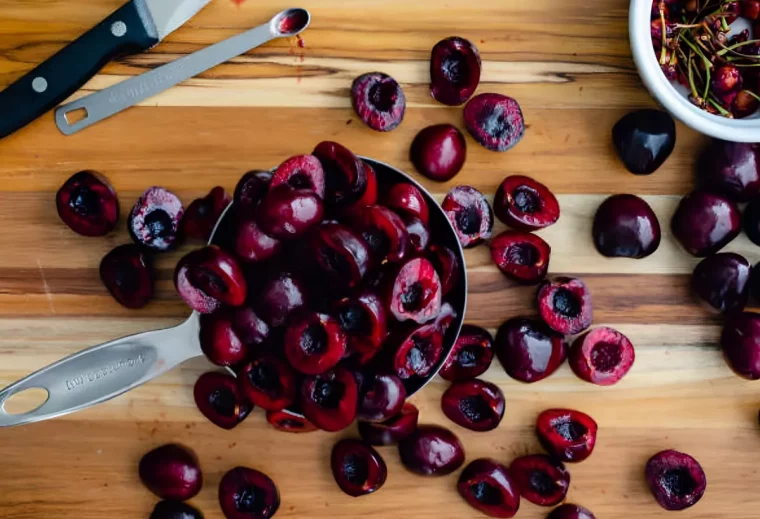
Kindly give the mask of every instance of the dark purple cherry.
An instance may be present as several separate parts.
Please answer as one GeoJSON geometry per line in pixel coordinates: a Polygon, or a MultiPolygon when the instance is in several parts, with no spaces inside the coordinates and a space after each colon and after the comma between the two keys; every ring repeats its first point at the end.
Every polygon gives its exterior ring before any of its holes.
{"type": "Polygon", "coordinates": [[[231,203],[231,199],[222,186],[215,186],[205,197],[194,200],[188,207],[182,220],[182,231],[186,237],[197,239],[206,242],[210,239],[212,232],[215,227],[217,222],[227,207],[231,203]]]}
{"type": "Polygon", "coordinates": [[[543,281],[539,287],[537,297],[539,312],[542,318],[550,328],[564,335],[572,335],[582,332],[592,324],[592,305],[590,292],[586,284],[579,278],[557,277],[543,281]]]}
{"type": "Polygon", "coordinates": [[[319,159],[312,155],[298,155],[290,158],[281,164],[274,173],[270,185],[270,189],[274,188],[279,185],[286,185],[294,189],[302,189],[312,191],[318,196],[323,199],[325,195],[325,174],[319,159]]]}
{"type": "Polygon", "coordinates": [[[150,262],[139,246],[132,244],[127,244],[116,247],[101,260],[99,272],[102,282],[111,294],[119,303],[128,308],[137,309],[146,306],[153,296],[153,289],[154,277],[150,262]]]}
{"type": "Polygon", "coordinates": [[[565,462],[579,462],[588,458],[593,452],[596,442],[598,426],[596,422],[588,415],[579,411],[568,409],[549,409],[541,413],[537,419],[537,433],[541,443],[547,451],[558,459],[565,462]]]}
{"type": "Polygon", "coordinates": [[[265,474],[256,470],[242,467],[236,467],[225,474],[220,481],[218,497],[221,508],[227,519],[268,519],[275,515],[280,505],[280,499],[278,490],[274,482],[265,474]]]}
{"type": "Polygon", "coordinates": [[[389,339],[390,344],[386,346],[393,349],[392,365],[394,371],[401,379],[408,379],[414,376],[425,378],[431,374],[443,355],[443,334],[440,327],[433,323],[409,329],[405,327],[397,330],[389,339]]]}
{"type": "Polygon", "coordinates": [[[420,189],[413,185],[404,182],[395,184],[391,187],[386,195],[383,203],[387,207],[395,211],[403,217],[414,217],[419,219],[427,226],[429,218],[429,210],[428,203],[420,189]]]}
{"type": "Polygon", "coordinates": [[[351,214],[349,225],[361,235],[374,257],[376,262],[380,263],[387,259],[392,262],[398,262],[405,258],[410,249],[410,240],[404,220],[389,208],[377,205],[355,209],[351,214]]]}
{"type": "Polygon", "coordinates": [[[481,71],[481,59],[477,47],[468,40],[460,37],[450,37],[440,41],[433,47],[430,60],[431,94],[436,100],[446,105],[455,106],[461,105],[469,99],[475,91],[480,81],[481,71]]]}
{"type": "Polygon", "coordinates": [[[748,238],[756,245],[760,245],[760,198],[756,198],[749,203],[744,210],[743,221],[743,228],[748,238]]]}
{"type": "Polygon", "coordinates": [[[507,374],[520,381],[530,383],[546,378],[553,373],[567,357],[567,343],[562,335],[552,330],[542,322],[527,318],[513,318],[502,324],[497,333],[494,343],[495,352],[507,374]]]}
{"type": "Polygon", "coordinates": [[[712,90],[719,94],[725,94],[741,90],[743,81],[742,75],[739,68],[732,64],[726,64],[717,67],[712,71],[711,84],[712,90]]]}
{"type": "Polygon", "coordinates": [[[498,189],[494,199],[494,212],[498,219],[515,230],[532,231],[544,228],[554,224],[560,218],[560,207],[557,198],[545,185],[529,177],[518,175],[513,175],[504,179],[498,189]]]}
{"type": "Polygon", "coordinates": [[[702,497],[706,489],[707,480],[704,472],[698,461],[687,454],[673,450],[664,450],[651,457],[646,465],[645,474],[648,485],[658,504],[666,510],[683,510],[696,504],[702,497]]]}
{"type": "Polygon", "coordinates": [[[569,356],[569,364],[574,373],[583,380],[602,386],[614,385],[627,374],[635,361],[635,350],[633,344],[625,335],[610,327],[598,327],[576,338],[571,348],[569,356]]]}
{"type": "Polygon", "coordinates": [[[387,468],[385,462],[376,450],[360,440],[352,439],[343,439],[334,445],[331,456],[331,468],[335,481],[343,492],[352,497],[358,497],[372,493],[380,489],[385,482],[387,475],[387,468]]]}
{"type": "Polygon", "coordinates": [[[194,387],[194,400],[201,413],[214,424],[224,429],[233,429],[249,415],[253,407],[249,401],[242,395],[236,378],[225,373],[215,372],[208,372],[200,376],[194,387]]]}
{"type": "Polygon", "coordinates": [[[263,232],[256,221],[252,219],[239,221],[235,237],[235,252],[244,262],[255,263],[267,260],[278,254],[282,248],[282,242],[279,240],[263,232]]]}
{"type": "Polygon", "coordinates": [[[490,93],[484,93],[474,97],[469,101],[464,110],[464,119],[467,130],[475,140],[487,149],[500,152],[507,151],[516,145],[523,137],[525,130],[525,123],[520,106],[515,99],[500,94],[490,93]]]}
{"type": "Polygon", "coordinates": [[[200,511],[185,503],[174,501],[162,501],[157,503],[152,512],[149,519],[203,519],[203,516],[200,511]]]}
{"type": "Polygon", "coordinates": [[[344,356],[347,348],[347,337],[338,320],[329,315],[315,312],[300,312],[289,319],[284,338],[283,349],[288,362],[300,373],[308,375],[317,375],[335,367],[344,356]]]}
{"type": "Polygon", "coordinates": [[[702,260],[694,270],[691,281],[691,288],[696,297],[712,309],[722,313],[726,313],[743,310],[748,301],[751,275],[751,266],[747,259],[736,253],[718,253],[702,260]]]}
{"type": "Polygon", "coordinates": [[[450,124],[440,124],[425,128],[418,133],[412,143],[410,151],[410,159],[419,173],[432,180],[444,182],[456,176],[463,167],[466,157],[466,142],[463,134],[454,126],[450,124]]]}
{"type": "Polygon", "coordinates": [[[475,509],[490,517],[503,518],[510,518],[515,516],[519,510],[520,500],[520,495],[510,476],[507,468],[491,458],[479,458],[467,465],[460,475],[457,487],[460,495],[475,509]]]}
{"type": "Polygon", "coordinates": [[[537,284],[545,278],[548,270],[551,253],[550,245],[537,235],[523,231],[504,231],[495,237],[490,243],[492,260],[504,275],[522,284],[537,284]]]}
{"type": "Polygon", "coordinates": [[[267,194],[259,206],[257,222],[263,232],[277,239],[293,239],[301,236],[322,220],[323,209],[322,200],[314,191],[303,189],[294,189],[286,185],[281,185],[271,189],[267,194]]]}
{"type": "Polygon", "coordinates": [[[421,425],[414,432],[399,442],[398,447],[403,465],[410,471],[420,475],[429,476],[441,476],[449,474],[460,468],[465,459],[464,448],[457,436],[447,429],[433,425],[421,425]]]}
{"type": "MultiPolygon", "coordinates": [[[[725,196],[699,191],[695,191],[684,197],[681,201],[671,221],[672,232],[687,252],[697,257],[705,257],[717,252],[734,239],[739,233],[741,229],[741,214],[735,203],[725,196]]],[[[747,219],[745,215],[745,228],[747,228],[747,219]]]]}
{"type": "Polygon", "coordinates": [[[729,365],[737,375],[750,380],[760,379],[760,314],[748,312],[727,315],[721,338],[721,344],[725,358],[729,365]]]}
{"type": "Polygon", "coordinates": [[[302,410],[307,419],[322,430],[334,432],[347,428],[354,420],[356,416],[358,400],[358,385],[354,373],[342,367],[324,373],[306,378],[301,385],[300,402],[302,410]]]}
{"type": "Polygon", "coordinates": [[[412,404],[408,402],[403,405],[400,413],[385,421],[380,423],[359,421],[358,426],[359,433],[363,440],[372,445],[392,445],[409,435],[416,430],[418,422],[419,413],[417,408],[412,404]]]}
{"type": "Polygon", "coordinates": [[[370,269],[372,262],[371,250],[366,241],[356,232],[344,225],[337,223],[325,223],[316,227],[309,238],[309,249],[321,275],[326,276],[330,283],[334,283],[342,287],[353,288],[358,286],[370,269]]]}
{"type": "Polygon", "coordinates": [[[189,253],[179,261],[175,270],[174,278],[175,286],[179,294],[192,309],[202,313],[211,313],[219,309],[222,304],[230,306],[241,306],[245,301],[247,294],[247,284],[243,273],[234,257],[216,246],[208,246],[189,253]]]}
{"type": "Polygon", "coordinates": [[[62,221],[75,232],[84,236],[104,236],[114,229],[119,215],[119,205],[116,193],[106,178],[94,171],[83,171],[73,175],[62,186],[57,193],[56,198],[57,211],[62,221]]]}
{"type": "Polygon", "coordinates": [[[285,409],[280,411],[267,411],[266,417],[269,424],[279,431],[293,433],[305,433],[317,431],[319,429],[315,426],[304,417],[295,414],[285,409]]]}
{"type": "Polygon", "coordinates": [[[151,187],[138,199],[129,216],[128,229],[133,240],[138,244],[159,252],[167,251],[173,248],[178,244],[180,228],[184,213],[184,208],[178,197],[164,188],[158,187],[151,187]]]}
{"type": "Polygon", "coordinates": [[[379,72],[372,72],[357,77],[352,84],[351,93],[352,104],[359,118],[371,129],[381,132],[385,132],[393,130],[402,122],[406,106],[406,100],[402,89],[396,80],[386,74],[379,72]]]}
{"type": "Polygon", "coordinates": [[[593,513],[589,510],[581,506],[573,504],[563,504],[551,512],[547,518],[548,519],[596,519],[593,513]]]}
{"type": "Polygon", "coordinates": [[[273,176],[272,172],[255,170],[247,173],[241,178],[236,187],[233,198],[235,211],[242,217],[250,219],[254,217],[256,213],[256,209],[267,193],[273,176]]]}
{"type": "Polygon", "coordinates": [[[532,503],[541,506],[553,506],[563,501],[569,488],[570,480],[570,474],[566,469],[562,462],[545,455],[528,455],[517,458],[510,464],[509,473],[521,496],[532,503]]]}
{"type": "Polygon", "coordinates": [[[484,373],[490,366],[493,356],[493,338],[487,330],[478,326],[468,324],[464,324],[452,349],[439,374],[446,380],[454,382],[473,379],[484,373]]]}
{"type": "Polygon", "coordinates": [[[383,422],[392,418],[401,412],[406,399],[406,390],[400,378],[391,374],[377,374],[365,376],[360,387],[359,404],[357,415],[357,420],[369,422],[383,422]]]}
{"type": "Polygon", "coordinates": [[[427,249],[431,239],[430,235],[430,231],[427,225],[420,219],[415,217],[407,216],[404,220],[406,225],[406,229],[413,249],[416,253],[421,254],[427,249]]]}
{"type": "Polygon", "coordinates": [[[601,255],[608,257],[623,257],[640,259],[648,256],[655,252],[659,246],[661,238],[661,229],[656,215],[647,202],[638,196],[627,194],[619,194],[607,198],[596,211],[592,232],[595,246],[601,255]]]}
{"type": "Polygon", "coordinates": [[[312,154],[319,159],[323,167],[325,174],[326,187],[325,202],[333,207],[349,207],[364,196],[368,188],[368,174],[369,168],[349,150],[340,144],[329,141],[325,141],[318,144],[312,154]]]}
{"type": "Polygon", "coordinates": [[[200,320],[200,326],[199,339],[202,351],[211,362],[220,366],[234,366],[243,362],[250,355],[248,345],[243,342],[234,329],[231,312],[222,310],[214,313],[201,315],[200,320]]]}
{"type": "Polygon", "coordinates": [[[394,278],[386,296],[386,305],[391,315],[400,322],[410,320],[420,324],[428,322],[436,318],[440,312],[442,299],[442,291],[440,279],[432,264],[424,258],[414,258],[403,264],[394,278]]]}
{"type": "Polygon", "coordinates": [[[475,431],[489,431],[495,429],[502,420],[505,409],[505,402],[503,393],[499,387],[489,382],[477,379],[453,383],[443,394],[441,404],[444,414],[457,425],[475,431]]]}
{"type": "Polygon", "coordinates": [[[494,216],[491,206],[483,195],[477,190],[469,186],[457,186],[447,194],[441,206],[452,225],[462,246],[466,248],[473,247],[491,238],[494,216]]]}
{"type": "Polygon", "coordinates": [[[278,327],[283,325],[290,314],[306,305],[307,299],[305,287],[299,279],[290,273],[282,272],[270,278],[265,282],[256,299],[257,313],[272,327],[278,327]]]}
{"type": "Polygon", "coordinates": [[[238,374],[240,389],[243,395],[254,404],[268,411],[280,411],[292,405],[296,401],[298,380],[296,374],[289,364],[270,354],[261,354],[245,365],[238,374]]]}
{"type": "Polygon", "coordinates": [[[756,145],[747,143],[737,143],[719,140],[713,140],[704,150],[697,162],[697,178],[705,190],[722,194],[738,202],[747,202],[760,195],[760,160],[756,149],[756,145]]]}
{"type": "Polygon", "coordinates": [[[628,170],[632,173],[639,175],[649,175],[659,168],[670,155],[674,148],[676,140],[676,130],[675,123],[672,117],[664,111],[652,109],[642,109],[627,114],[616,123],[612,131],[612,141],[619,156],[628,170]]]}
{"type": "Polygon", "coordinates": [[[203,476],[197,458],[193,452],[183,446],[175,444],[169,444],[157,448],[144,455],[139,464],[139,475],[142,482],[149,490],[162,499],[184,501],[196,496],[201,489],[203,482],[203,476]]]}
{"type": "Polygon", "coordinates": [[[337,302],[336,317],[343,331],[347,334],[349,345],[354,351],[363,352],[374,352],[378,350],[387,336],[387,312],[381,299],[374,293],[366,291],[357,298],[347,298],[337,302]]]}

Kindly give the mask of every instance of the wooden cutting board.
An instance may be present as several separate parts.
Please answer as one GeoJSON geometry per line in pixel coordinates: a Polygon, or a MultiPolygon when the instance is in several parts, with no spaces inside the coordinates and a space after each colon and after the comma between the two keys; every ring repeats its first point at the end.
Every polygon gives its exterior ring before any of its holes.
{"type": "MultiPolygon", "coordinates": [[[[559,196],[563,214],[558,224],[541,233],[553,246],[552,272],[582,275],[592,289],[596,323],[615,326],[630,337],[638,350],[632,372],[616,387],[600,388],[577,380],[566,365],[548,380],[526,386],[508,378],[496,361],[484,377],[502,386],[508,400],[504,422],[492,433],[472,433],[447,422],[438,405],[446,384],[439,378],[413,399],[424,422],[447,424],[462,438],[469,460],[488,455],[506,463],[518,455],[541,452],[533,431],[535,416],[548,407],[571,406],[591,414],[600,424],[598,447],[590,460],[573,467],[569,500],[589,507],[602,519],[665,517],[646,489],[642,470],[648,457],[665,447],[686,451],[702,462],[709,483],[701,502],[679,518],[757,518],[759,502],[760,433],[757,421],[758,387],[731,375],[716,345],[721,322],[698,308],[688,296],[689,275],[696,261],[678,248],[666,231],[658,253],[642,261],[605,260],[594,251],[590,237],[591,217],[607,193],[638,193],[648,198],[666,229],[678,197],[691,189],[693,160],[704,139],[680,125],[674,155],[651,177],[636,177],[623,170],[610,145],[610,128],[623,113],[654,104],[640,84],[628,50],[626,0],[517,1],[513,0],[303,0],[314,16],[301,49],[295,41],[278,41],[233,60],[116,117],[69,138],[58,133],[50,113],[0,144],[0,384],[8,383],[75,351],[122,335],[178,323],[189,313],[172,288],[171,271],[182,251],[161,258],[157,300],[142,311],[126,311],[110,298],[98,279],[97,266],[110,247],[129,241],[124,225],[104,240],[76,236],[58,220],[54,207],[54,191],[72,173],[91,168],[108,175],[119,192],[125,214],[142,189],[158,184],[176,192],[187,203],[219,183],[230,190],[245,170],[272,167],[290,155],[307,152],[321,139],[337,140],[356,151],[413,172],[407,156],[412,137],[426,125],[443,122],[462,124],[461,109],[436,104],[428,93],[428,53],[437,40],[454,34],[468,38],[479,46],[484,62],[480,91],[506,93],[520,101],[529,127],[522,143],[506,154],[489,153],[468,138],[469,156],[464,171],[450,184],[423,183],[440,197],[454,184],[467,183],[491,195],[506,174],[527,174],[549,185],[559,196]],[[374,69],[388,72],[402,83],[409,103],[404,124],[388,135],[371,132],[352,114],[348,94],[354,76],[374,69]]],[[[227,433],[206,422],[194,407],[190,387],[209,364],[199,359],[107,404],[54,421],[0,431],[0,517],[7,519],[146,519],[156,499],[138,482],[136,464],[142,454],[164,442],[181,442],[198,451],[206,477],[205,489],[193,502],[211,519],[222,518],[216,499],[217,484],[223,472],[239,464],[263,470],[277,482],[283,499],[278,517],[353,518],[365,513],[385,519],[479,517],[455,492],[456,475],[428,480],[405,472],[393,447],[380,449],[389,466],[388,484],[375,495],[355,500],[340,493],[329,474],[328,454],[337,438],[357,433],[290,435],[274,432],[258,411],[236,430],[227,433]]],[[[0,4],[0,85],[7,85],[118,7],[122,0],[3,0],[0,4]]],[[[112,63],[80,92],[95,91],[257,25],[290,4],[282,0],[217,0],[152,51],[112,63]]],[[[493,330],[508,317],[532,313],[533,289],[514,286],[491,265],[486,247],[466,252],[471,291],[467,321],[493,330]]],[[[729,247],[757,261],[759,251],[742,236],[729,247]]],[[[523,501],[519,518],[542,518],[549,512],[523,501]]]]}

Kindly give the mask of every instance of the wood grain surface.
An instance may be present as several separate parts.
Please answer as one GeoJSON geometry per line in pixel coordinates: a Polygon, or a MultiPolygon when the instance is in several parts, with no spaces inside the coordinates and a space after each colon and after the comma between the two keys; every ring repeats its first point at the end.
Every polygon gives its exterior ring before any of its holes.
{"type": "MultiPolygon", "coordinates": [[[[488,455],[506,463],[518,455],[541,452],[533,430],[536,414],[551,406],[572,406],[593,415],[600,425],[598,448],[588,461],[570,467],[572,479],[568,500],[590,507],[600,519],[665,517],[644,486],[643,465],[650,455],[666,447],[687,451],[702,463],[709,482],[703,501],[678,517],[757,519],[760,454],[757,386],[731,375],[716,346],[721,322],[698,307],[688,295],[689,276],[696,261],[681,250],[666,231],[658,253],[643,261],[605,260],[591,247],[590,224],[596,207],[606,194],[626,192],[646,195],[666,228],[679,196],[691,190],[693,160],[704,139],[679,124],[676,151],[661,169],[648,178],[629,175],[617,160],[609,142],[613,122],[631,109],[654,105],[638,79],[628,48],[626,1],[482,0],[303,0],[314,16],[312,26],[304,35],[305,48],[285,39],[252,51],[70,138],[58,133],[50,113],[0,144],[0,385],[11,382],[66,355],[118,336],[179,323],[189,312],[174,293],[170,273],[182,251],[160,258],[157,300],[141,311],[126,311],[110,298],[98,279],[97,268],[103,253],[128,239],[124,226],[103,240],[76,236],[56,218],[53,195],[65,178],[81,169],[96,169],[109,177],[119,192],[125,214],[142,189],[158,184],[174,191],[187,203],[219,183],[230,190],[246,170],[272,167],[291,155],[310,151],[319,140],[331,139],[412,173],[407,151],[414,134],[429,123],[461,123],[461,108],[443,107],[430,98],[427,85],[430,48],[441,38],[457,34],[477,43],[484,61],[480,90],[509,94],[520,101],[529,127],[522,143],[507,154],[488,153],[468,137],[468,161],[462,173],[447,185],[421,180],[439,198],[454,184],[469,184],[491,195],[506,174],[528,174],[546,183],[558,194],[563,212],[559,224],[541,233],[553,247],[551,272],[584,275],[594,296],[596,324],[614,325],[631,338],[638,351],[632,372],[616,387],[600,388],[577,380],[566,365],[549,379],[528,386],[509,379],[496,361],[484,377],[500,385],[508,398],[505,419],[496,431],[476,434],[447,423],[438,403],[446,384],[438,378],[414,399],[424,422],[450,425],[464,442],[469,460],[488,455]],[[409,102],[405,122],[389,135],[372,132],[354,117],[347,94],[353,77],[371,69],[392,73],[402,84],[409,102]]],[[[380,449],[389,466],[388,482],[378,494],[354,500],[340,493],[329,472],[328,454],[337,437],[322,432],[298,436],[274,432],[258,411],[233,432],[222,431],[204,420],[192,402],[192,383],[209,365],[200,358],[114,401],[58,420],[0,431],[0,516],[4,519],[127,519],[147,517],[156,499],[138,482],[136,464],[143,452],[170,441],[185,443],[199,454],[207,482],[194,502],[209,519],[221,519],[215,492],[222,473],[238,464],[264,470],[277,482],[283,501],[278,517],[479,518],[455,492],[456,475],[429,480],[405,472],[393,447],[380,449]]],[[[1,0],[0,5],[0,87],[9,84],[118,7],[122,0],[1,0]]],[[[289,4],[281,0],[213,0],[212,4],[150,52],[112,62],[77,95],[102,88],[257,25],[289,4]]],[[[471,288],[467,321],[494,329],[508,317],[533,313],[533,290],[511,284],[491,265],[486,247],[466,252],[471,288]]],[[[729,246],[754,262],[760,259],[757,248],[742,237],[729,246]]],[[[543,518],[549,512],[523,501],[519,518],[543,518]]],[[[355,436],[354,428],[337,436],[355,436]]]]}

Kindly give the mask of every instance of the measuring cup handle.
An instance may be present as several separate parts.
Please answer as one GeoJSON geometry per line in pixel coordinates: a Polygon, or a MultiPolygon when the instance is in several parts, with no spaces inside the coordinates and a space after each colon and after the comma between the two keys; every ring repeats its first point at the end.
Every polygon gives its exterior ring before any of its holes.
{"type": "Polygon", "coordinates": [[[187,360],[201,354],[198,338],[198,319],[195,315],[186,322],[176,327],[133,335],[92,347],[63,359],[24,378],[0,391],[0,428],[40,421],[71,413],[111,399],[160,375],[187,360]],[[34,410],[21,414],[10,414],[3,408],[8,399],[19,392],[34,388],[44,389],[48,394],[47,400],[34,410]]]}

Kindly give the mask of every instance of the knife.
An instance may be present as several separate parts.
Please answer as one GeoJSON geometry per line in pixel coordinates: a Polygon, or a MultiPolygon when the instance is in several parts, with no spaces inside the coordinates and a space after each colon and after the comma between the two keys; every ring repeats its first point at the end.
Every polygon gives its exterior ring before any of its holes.
{"type": "Polygon", "coordinates": [[[4,90],[0,94],[0,139],[23,127],[57,105],[81,87],[115,56],[143,51],[153,47],[204,7],[211,0],[131,0],[83,35],[4,90]]]}

